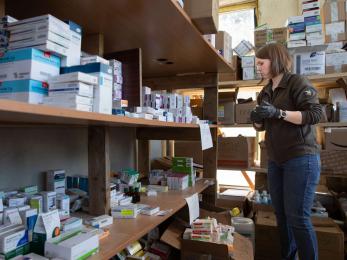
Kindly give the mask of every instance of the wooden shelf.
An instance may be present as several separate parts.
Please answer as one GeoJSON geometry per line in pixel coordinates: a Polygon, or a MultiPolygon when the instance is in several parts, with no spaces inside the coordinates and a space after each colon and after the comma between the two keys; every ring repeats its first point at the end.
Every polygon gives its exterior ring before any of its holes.
{"type": "Polygon", "coordinates": [[[84,35],[99,34],[104,35],[104,53],[141,48],[143,61],[142,65],[144,77],[170,76],[185,73],[210,72],[232,72],[232,67],[201,35],[182,8],[173,0],[153,0],[149,2],[145,0],[105,0],[101,2],[96,0],[49,0],[31,0],[27,1],[15,0],[5,0],[5,13],[19,19],[26,18],[49,13],[63,20],[71,20],[82,26],[84,35]],[[156,60],[164,58],[173,63],[169,65],[160,63],[156,60]]]}
{"type": "Polygon", "coordinates": [[[229,125],[218,124],[218,127],[221,128],[237,128],[244,127],[253,128],[253,124],[227,124],[229,125]]]}
{"type": "Polygon", "coordinates": [[[330,127],[347,127],[347,122],[328,122],[326,123],[320,123],[316,126],[327,128],[330,127]]]}
{"type": "Polygon", "coordinates": [[[239,171],[251,171],[263,173],[267,173],[267,169],[266,168],[254,167],[243,168],[241,167],[237,168],[239,167],[232,167],[222,166],[218,166],[217,168],[218,170],[222,170],[239,171]]]}
{"type": "Polygon", "coordinates": [[[99,253],[91,257],[91,259],[109,259],[125,248],[129,244],[137,240],[170,217],[186,205],[185,198],[190,196],[196,193],[200,193],[206,189],[209,185],[210,180],[203,179],[198,181],[195,186],[182,191],[176,191],[162,192],[156,197],[141,196],[141,204],[148,204],[152,206],[159,206],[161,210],[166,210],[173,209],[170,213],[165,216],[150,216],[140,215],[135,219],[114,219],[114,224],[108,227],[110,231],[110,235],[105,239],[100,242],[100,248],[99,253]]]}
{"type": "MultiPolygon", "coordinates": [[[[307,76],[308,79],[317,87],[332,87],[337,86],[336,82],[338,79],[347,77],[347,73],[343,73],[339,73],[320,75],[307,76]]],[[[259,84],[261,80],[242,80],[238,81],[231,81],[219,82],[219,84],[218,84],[220,88],[234,88],[238,87],[245,88],[251,88],[260,87],[264,86],[267,82],[267,81],[262,82],[264,83],[259,84]]]]}
{"type": "MultiPolygon", "coordinates": [[[[90,112],[85,112],[69,109],[59,108],[48,106],[31,104],[9,100],[0,99],[0,123],[5,125],[66,125],[89,126],[108,126],[141,127],[151,127],[174,128],[188,128],[199,129],[199,124],[189,124],[181,123],[165,122],[154,120],[148,120],[137,118],[130,118],[122,116],[109,115],[90,112]]],[[[211,128],[216,128],[216,125],[211,125],[211,128]]]]}

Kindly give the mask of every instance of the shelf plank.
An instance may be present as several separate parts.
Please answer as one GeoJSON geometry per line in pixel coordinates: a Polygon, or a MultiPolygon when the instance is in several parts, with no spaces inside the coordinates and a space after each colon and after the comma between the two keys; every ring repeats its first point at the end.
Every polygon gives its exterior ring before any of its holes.
{"type": "Polygon", "coordinates": [[[222,170],[237,171],[252,171],[262,173],[267,173],[267,168],[253,167],[246,168],[242,168],[222,166],[218,166],[218,170],[222,170]]]}
{"type": "Polygon", "coordinates": [[[347,127],[347,122],[328,122],[326,123],[319,123],[317,126],[325,128],[330,127],[347,127]]]}
{"type": "Polygon", "coordinates": [[[151,230],[173,215],[179,210],[185,206],[186,204],[185,198],[190,196],[196,193],[200,193],[206,189],[209,185],[206,181],[206,179],[198,180],[195,186],[182,191],[172,191],[160,193],[160,196],[154,197],[141,196],[141,203],[153,206],[159,206],[161,210],[166,210],[173,209],[170,213],[164,216],[150,216],[140,215],[135,219],[114,219],[113,225],[109,226],[110,234],[106,239],[101,240],[99,253],[91,257],[90,259],[109,259],[125,248],[129,244],[137,240],[146,234],[151,230]]]}
{"type": "MultiPolygon", "coordinates": [[[[347,77],[347,72],[343,72],[345,73],[337,73],[321,75],[317,75],[307,76],[308,79],[317,87],[327,87],[338,86],[336,82],[338,79],[347,77]]],[[[240,80],[238,81],[229,81],[219,82],[219,87],[222,88],[231,88],[240,87],[245,88],[245,87],[249,88],[260,87],[264,86],[267,82],[268,81],[265,81],[261,83],[261,80],[240,80]]]]}
{"type": "MultiPolygon", "coordinates": [[[[191,124],[167,122],[163,122],[155,120],[148,120],[137,118],[130,118],[121,116],[109,115],[91,112],[85,112],[69,109],[60,108],[43,105],[28,104],[28,103],[14,101],[10,100],[0,99],[0,124],[14,124],[22,125],[26,124],[31,125],[68,125],[89,126],[93,125],[98,126],[111,126],[118,127],[116,126],[133,127],[144,127],[183,128],[194,128],[199,129],[199,124],[191,124]]],[[[215,128],[215,125],[211,125],[211,128],[215,128]]]]}
{"type": "Polygon", "coordinates": [[[188,16],[175,0],[151,0],[149,4],[147,0],[105,0],[101,2],[96,0],[49,0],[31,0],[27,1],[15,0],[5,0],[6,13],[18,19],[26,18],[49,13],[63,20],[71,20],[82,26],[84,34],[94,34],[98,33],[104,35],[104,53],[141,48],[143,55],[143,76],[148,77],[165,76],[183,73],[202,72],[232,72],[232,67],[201,35],[188,16]],[[173,64],[166,64],[156,59],[165,59],[173,64]]]}

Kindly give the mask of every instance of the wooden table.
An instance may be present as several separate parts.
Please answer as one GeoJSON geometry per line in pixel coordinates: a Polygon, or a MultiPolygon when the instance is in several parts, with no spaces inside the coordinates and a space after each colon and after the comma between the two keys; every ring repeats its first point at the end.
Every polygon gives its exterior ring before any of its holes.
{"type": "Polygon", "coordinates": [[[114,223],[108,227],[110,231],[110,235],[106,238],[100,241],[100,246],[99,253],[92,256],[91,259],[109,259],[125,248],[129,244],[137,240],[146,234],[151,230],[173,215],[179,210],[185,206],[186,204],[185,198],[190,196],[196,193],[200,193],[209,186],[209,181],[205,179],[197,181],[195,186],[182,191],[173,191],[158,193],[158,197],[152,197],[142,196],[140,203],[155,206],[159,206],[161,210],[173,209],[170,213],[164,216],[154,216],[138,215],[136,219],[114,219],[114,223]]]}

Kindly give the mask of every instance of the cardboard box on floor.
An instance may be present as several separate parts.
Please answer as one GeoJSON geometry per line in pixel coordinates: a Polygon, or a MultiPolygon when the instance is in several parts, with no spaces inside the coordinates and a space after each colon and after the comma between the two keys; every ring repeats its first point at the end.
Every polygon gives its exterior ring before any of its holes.
{"type": "MultiPolygon", "coordinates": [[[[280,252],[280,246],[278,229],[274,213],[270,212],[258,211],[255,223],[255,259],[281,259],[280,252]]],[[[317,237],[318,243],[318,254],[320,260],[332,259],[337,260],[344,260],[344,233],[331,218],[325,218],[313,217],[312,220],[317,237]]]]}
{"type": "Polygon", "coordinates": [[[240,136],[236,137],[218,137],[218,166],[241,168],[247,168],[254,165],[255,155],[255,137],[247,137],[240,136]]]}
{"type": "MultiPolygon", "coordinates": [[[[160,240],[181,251],[181,260],[201,259],[226,260],[224,259],[243,260],[253,260],[253,249],[251,241],[241,235],[234,233],[234,243],[233,247],[232,252],[233,257],[229,257],[229,249],[227,245],[208,242],[199,241],[187,240],[182,239],[182,235],[185,229],[185,228],[180,222],[176,220],[166,229],[162,236],[160,240]]],[[[218,222],[223,224],[230,225],[230,216],[225,213],[218,213],[200,209],[200,217],[203,218],[208,216],[216,218],[218,222]]]]}
{"type": "Polygon", "coordinates": [[[219,0],[184,0],[184,9],[191,19],[194,24],[202,34],[212,34],[217,33],[218,29],[218,20],[219,0]]]}

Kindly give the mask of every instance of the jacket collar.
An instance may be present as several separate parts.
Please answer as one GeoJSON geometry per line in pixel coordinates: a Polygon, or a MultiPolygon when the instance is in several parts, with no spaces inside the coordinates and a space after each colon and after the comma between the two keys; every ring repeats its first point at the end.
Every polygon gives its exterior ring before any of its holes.
{"type": "MultiPolygon", "coordinates": [[[[287,87],[289,78],[291,74],[289,73],[284,73],[284,74],[278,86],[278,88],[283,88],[283,89],[287,87]]],[[[270,82],[265,86],[264,91],[266,91],[269,95],[272,91],[272,79],[268,81],[270,82]]]]}

